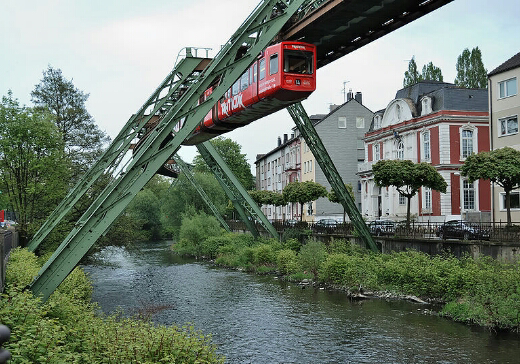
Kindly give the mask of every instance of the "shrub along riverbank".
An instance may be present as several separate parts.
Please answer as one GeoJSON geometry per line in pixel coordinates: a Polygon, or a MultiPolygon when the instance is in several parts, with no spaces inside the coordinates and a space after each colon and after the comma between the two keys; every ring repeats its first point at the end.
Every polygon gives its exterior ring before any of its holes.
{"type": "Polygon", "coordinates": [[[0,322],[11,329],[11,339],[2,347],[10,351],[13,363],[190,363],[223,363],[225,358],[216,355],[214,347],[208,339],[190,327],[158,326],[143,319],[133,318],[124,318],[119,315],[105,316],[100,314],[96,304],[91,303],[92,286],[82,269],[76,268],[50,297],[48,301],[42,304],[40,299],[34,297],[30,291],[23,291],[24,287],[29,284],[40,269],[40,265],[36,256],[28,251],[17,248],[11,254],[7,271],[7,280],[6,292],[0,296],[0,322]]]}
{"type": "MultiPolygon", "coordinates": [[[[520,264],[505,264],[484,256],[476,260],[469,257],[459,259],[449,255],[432,257],[415,251],[387,254],[376,254],[342,240],[336,240],[326,245],[317,241],[309,240],[302,244],[298,239],[286,238],[282,242],[272,239],[253,239],[250,235],[228,233],[192,241],[189,234],[181,234],[181,240],[171,248],[179,254],[214,260],[217,265],[263,274],[271,272],[283,275],[285,279],[299,282],[305,279],[312,280],[314,284],[342,289],[354,296],[370,292],[375,295],[400,297],[412,295],[430,302],[442,303],[443,307],[439,314],[458,321],[499,330],[520,331],[520,264]]],[[[293,232],[297,237],[306,235],[298,232],[293,232]]]]}

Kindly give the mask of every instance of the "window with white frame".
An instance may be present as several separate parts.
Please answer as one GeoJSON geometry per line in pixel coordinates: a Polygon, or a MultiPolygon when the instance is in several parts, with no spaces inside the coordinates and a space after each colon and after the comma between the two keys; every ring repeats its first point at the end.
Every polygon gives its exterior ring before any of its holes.
{"type": "Polygon", "coordinates": [[[471,155],[474,151],[474,134],[473,130],[466,129],[462,129],[461,132],[461,159],[465,159],[471,155]]]}
{"type": "Polygon", "coordinates": [[[429,188],[425,187],[423,190],[423,199],[424,197],[423,205],[423,209],[427,212],[431,212],[432,206],[432,190],[429,188]]]}
{"type": "Polygon", "coordinates": [[[399,205],[406,205],[407,203],[407,197],[403,195],[400,192],[399,195],[399,205]]]}
{"type": "Polygon", "coordinates": [[[356,127],[359,128],[364,128],[365,126],[365,121],[364,117],[356,117],[356,127]]]}
{"type": "Polygon", "coordinates": [[[397,149],[396,158],[400,160],[404,160],[404,143],[402,140],[398,140],[397,145],[397,149]]]}
{"type": "Polygon", "coordinates": [[[430,97],[424,97],[421,101],[421,116],[424,115],[426,115],[432,112],[432,101],[430,97]]]}
{"type": "Polygon", "coordinates": [[[498,83],[499,89],[499,98],[504,98],[516,95],[517,93],[517,80],[516,78],[517,77],[502,81],[498,83]]]}
{"type": "Polygon", "coordinates": [[[427,130],[422,133],[422,158],[425,160],[430,160],[431,156],[430,149],[430,132],[431,131],[427,130]]]}
{"type": "Polygon", "coordinates": [[[338,119],[338,128],[346,128],[347,124],[346,117],[344,116],[339,116],[338,119]]]}
{"type": "Polygon", "coordinates": [[[381,159],[380,149],[380,145],[379,143],[375,143],[373,147],[374,160],[377,161],[381,159]]]}
{"type": "Polygon", "coordinates": [[[516,115],[504,118],[498,120],[499,124],[499,130],[500,136],[504,136],[518,133],[518,120],[517,115],[516,115]]]}
{"type": "Polygon", "coordinates": [[[374,118],[374,130],[379,129],[381,128],[382,120],[382,119],[381,115],[375,115],[374,118]]]}
{"type": "Polygon", "coordinates": [[[470,183],[467,179],[463,180],[463,208],[465,211],[470,210],[475,210],[476,206],[475,195],[475,188],[474,183],[470,183]]]}
{"type": "MultiPolygon", "coordinates": [[[[510,194],[510,209],[519,210],[520,208],[520,192],[518,191],[511,191],[510,194]]],[[[507,209],[506,199],[506,195],[505,192],[501,192],[500,195],[501,196],[500,201],[500,209],[504,211],[507,209]]]]}
{"type": "Polygon", "coordinates": [[[309,163],[309,172],[313,171],[312,170],[312,163],[313,165],[312,160],[310,160],[309,163]]]}

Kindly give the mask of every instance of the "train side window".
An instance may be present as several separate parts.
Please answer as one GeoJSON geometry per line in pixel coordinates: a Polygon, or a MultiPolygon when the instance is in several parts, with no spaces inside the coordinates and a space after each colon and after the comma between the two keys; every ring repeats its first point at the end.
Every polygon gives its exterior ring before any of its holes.
{"type": "Polygon", "coordinates": [[[236,81],[232,86],[232,95],[234,96],[238,94],[240,89],[240,79],[236,81]]]}
{"type": "Polygon", "coordinates": [[[256,62],[253,67],[253,82],[257,82],[257,71],[258,67],[256,62]]]}
{"type": "Polygon", "coordinates": [[[271,55],[270,59],[269,68],[269,74],[272,75],[278,73],[278,54],[273,54],[275,55],[271,55]]]}
{"type": "Polygon", "coordinates": [[[240,80],[240,84],[241,84],[240,90],[242,91],[246,90],[249,85],[249,72],[247,71],[241,76],[240,80]]]}
{"type": "Polygon", "coordinates": [[[261,59],[259,63],[259,79],[261,80],[265,78],[266,74],[266,62],[265,58],[263,59],[261,59]]]}

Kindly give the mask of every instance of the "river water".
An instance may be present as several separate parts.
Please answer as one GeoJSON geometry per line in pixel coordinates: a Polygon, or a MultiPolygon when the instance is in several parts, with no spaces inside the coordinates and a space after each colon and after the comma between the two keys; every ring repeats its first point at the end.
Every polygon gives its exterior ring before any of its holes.
{"type": "Polygon", "coordinates": [[[213,267],[209,264],[179,258],[170,252],[168,242],[139,244],[135,250],[128,251],[121,248],[108,248],[97,256],[108,264],[83,266],[94,282],[93,300],[98,302],[105,314],[121,309],[128,315],[144,312],[149,314],[152,321],[160,324],[181,326],[189,323],[206,335],[211,334],[220,354],[225,355],[229,363],[520,363],[520,334],[497,334],[453,322],[427,313],[430,307],[406,302],[378,300],[350,301],[342,293],[310,288],[303,289],[296,285],[284,283],[271,276],[259,276],[213,267]]]}

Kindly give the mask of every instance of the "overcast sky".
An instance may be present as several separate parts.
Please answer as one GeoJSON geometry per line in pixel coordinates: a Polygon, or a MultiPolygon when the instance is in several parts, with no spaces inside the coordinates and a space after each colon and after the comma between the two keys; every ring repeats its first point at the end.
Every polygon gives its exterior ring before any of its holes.
{"type": "MultiPolygon", "coordinates": [[[[213,56],[257,5],[258,0],[190,0],[157,0],[150,2],[138,0],[0,0],[0,96],[5,96],[10,88],[21,104],[31,106],[30,93],[42,78],[42,72],[49,66],[61,69],[65,78],[71,79],[77,88],[90,95],[86,107],[102,130],[115,137],[131,115],[137,111],[172,69],[179,52],[183,47],[211,47],[213,56]]],[[[382,38],[320,69],[317,74],[317,91],[302,103],[310,114],[328,114],[329,105],[343,103],[343,84],[354,92],[362,92],[364,105],[373,111],[385,108],[401,87],[408,62],[414,55],[419,69],[429,61],[441,68],[445,82],[453,82],[456,75],[456,60],[464,49],[478,46],[481,50],[485,67],[489,72],[520,51],[520,7],[517,0],[457,0],[382,38]]],[[[282,111],[224,135],[239,143],[252,165],[257,154],[265,153],[276,147],[277,137],[286,133],[290,134],[293,123],[287,112],[282,111]]],[[[189,163],[196,153],[196,147],[182,147],[180,154],[189,163]]]]}

